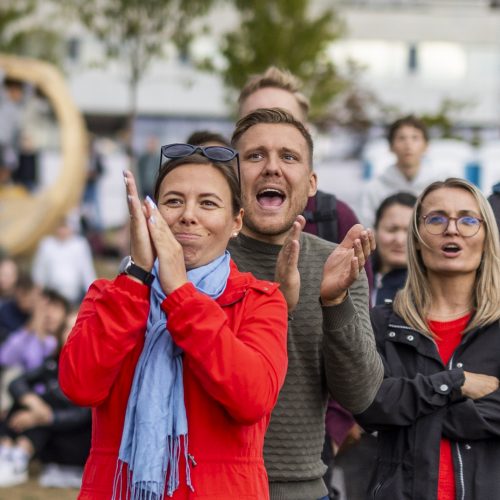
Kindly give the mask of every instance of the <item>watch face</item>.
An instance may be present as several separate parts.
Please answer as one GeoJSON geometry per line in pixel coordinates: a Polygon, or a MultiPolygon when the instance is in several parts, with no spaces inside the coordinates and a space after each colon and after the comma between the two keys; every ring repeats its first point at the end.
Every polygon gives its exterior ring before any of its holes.
{"type": "Polygon", "coordinates": [[[123,259],[122,260],[119,267],[119,272],[120,274],[124,273],[128,273],[127,272],[130,266],[133,262],[131,256],[129,256],[131,255],[127,256],[123,259]]]}

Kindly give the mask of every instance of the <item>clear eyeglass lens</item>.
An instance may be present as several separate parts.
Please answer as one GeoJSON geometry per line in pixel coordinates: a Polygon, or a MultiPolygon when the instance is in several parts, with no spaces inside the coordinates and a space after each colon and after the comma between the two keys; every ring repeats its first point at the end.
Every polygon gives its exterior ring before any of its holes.
{"type": "Polygon", "coordinates": [[[461,234],[465,236],[471,236],[477,233],[479,229],[480,222],[477,218],[473,217],[463,217],[457,220],[458,229],[461,234]]]}
{"type": "MultiPolygon", "coordinates": [[[[479,219],[469,216],[466,216],[455,219],[459,233],[463,236],[473,236],[478,232],[480,225],[479,219]]],[[[431,234],[439,235],[445,232],[450,222],[450,218],[443,216],[434,216],[433,215],[426,217],[425,222],[426,227],[431,234]]]]}

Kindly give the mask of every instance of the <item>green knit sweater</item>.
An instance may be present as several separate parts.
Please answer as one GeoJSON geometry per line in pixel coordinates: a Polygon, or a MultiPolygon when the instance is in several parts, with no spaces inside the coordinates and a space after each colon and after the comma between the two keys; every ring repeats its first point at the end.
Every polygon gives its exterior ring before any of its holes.
{"type": "MultiPolygon", "coordinates": [[[[300,299],[288,327],[288,348],[289,364],[286,379],[273,413],[265,441],[264,456],[269,479],[272,500],[315,500],[327,494],[322,478],[326,468],[321,459],[325,429],[324,422],[328,394],[351,412],[360,413],[370,405],[382,381],[384,369],[377,353],[369,317],[368,286],[364,272],[350,289],[348,298],[340,305],[323,308],[318,301],[324,263],[336,245],[304,232],[300,240],[299,270],[301,278],[300,299]]],[[[228,245],[231,256],[241,271],[252,272],[258,279],[273,280],[277,256],[282,246],[264,243],[241,234],[228,245]]]]}

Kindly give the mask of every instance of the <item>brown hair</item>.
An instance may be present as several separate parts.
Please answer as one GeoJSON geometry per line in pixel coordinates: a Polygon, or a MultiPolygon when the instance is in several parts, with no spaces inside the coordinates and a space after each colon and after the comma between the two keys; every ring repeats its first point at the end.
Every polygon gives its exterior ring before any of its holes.
{"type": "Polygon", "coordinates": [[[217,143],[225,146],[230,147],[228,139],[221,134],[207,130],[199,130],[192,132],[186,141],[187,144],[202,146],[208,143],[217,143]]]}
{"type": "Polygon", "coordinates": [[[256,110],[240,119],[237,123],[231,139],[232,146],[237,149],[237,144],[246,131],[247,131],[252,127],[259,124],[285,124],[293,126],[299,131],[306,141],[309,151],[310,168],[312,168],[313,146],[313,141],[311,135],[302,123],[294,118],[290,113],[279,108],[265,108],[256,110]]]}
{"type": "Polygon", "coordinates": [[[310,104],[306,96],[300,90],[303,83],[289,71],[280,69],[274,66],[270,66],[264,73],[252,75],[242,89],[238,98],[239,114],[241,114],[241,107],[246,98],[258,90],[264,88],[276,88],[292,93],[296,99],[303,114],[303,121],[307,120],[310,104]]]}
{"type": "Polygon", "coordinates": [[[408,115],[393,122],[389,127],[387,137],[389,144],[392,145],[396,134],[399,129],[405,126],[413,127],[421,131],[423,135],[426,142],[428,142],[429,138],[428,131],[427,127],[423,121],[413,115],[408,115]]]}
{"type": "Polygon", "coordinates": [[[242,206],[241,199],[241,190],[239,181],[235,170],[235,166],[232,163],[218,162],[211,160],[200,154],[196,153],[189,156],[169,160],[163,163],[160,168],[157,177],[154,190],[154,197],[157,202],[161,184],[164,178],[174,169],[187,164],[204,165],[210,165],[217,169],[224,177],[230,189],[232,205],[232,213],[236,216],[239,212],[242,206]]]}

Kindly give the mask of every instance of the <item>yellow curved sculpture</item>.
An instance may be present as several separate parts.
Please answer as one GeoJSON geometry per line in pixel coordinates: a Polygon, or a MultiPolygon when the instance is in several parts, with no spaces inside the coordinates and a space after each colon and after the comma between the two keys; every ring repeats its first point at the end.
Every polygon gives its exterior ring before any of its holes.
{"type": "Polygon", "coordinates": [[[54,183],[44,190],[32,195],[18,190],[16,194],[0,197],[0,247],[13,256],[32,250],[41,237],[50,232],[60,217],[79,203],[85,182],[88,149],[87,135],[83,119],[72,98],[61,74],[55,67],[48,63],[32,59],[4,55],[0,54],[0,68],[7,77],[30,83],[38,87],[51,104],[57,118],[61,136],[62,166],[54,183]]]}

